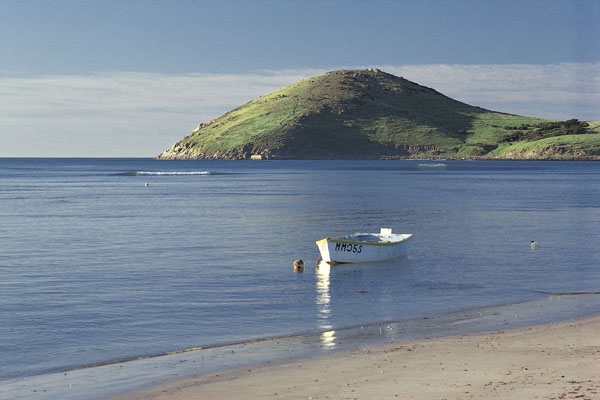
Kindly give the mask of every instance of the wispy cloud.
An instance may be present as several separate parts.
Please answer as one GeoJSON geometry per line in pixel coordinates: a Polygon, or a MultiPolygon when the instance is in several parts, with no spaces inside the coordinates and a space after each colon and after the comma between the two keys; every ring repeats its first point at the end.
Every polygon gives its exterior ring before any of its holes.
{"type": "Polygon", "coordinates": [[[600,63],[565,63],[552,65],[445,65],[399,66],[382,67],[389,72],[431,87],[451,97],[464,102],[497,111],[554,119],[564,119],[577,118],[583,120],[600,120],[600,63]]]}
{"type": "Polygon", "coordinates": [[[83,76],[47,76],[28,78],[0,78],[0,156],[155,156],[195,128],[196,124],[210,120],[248,101],[307,76],[312,71],[265,71],[243,75],[190,74],[186,75],[170,75],[120,72],[83,76]]]}
{"type": "MultiPolygon", "coordinates": [[[[326,71],[317,69],[305,70],[256,71],[248,74],[197,74],[173,75],[119,72],[80,76],[0,77],[0,156],[154,156],[186,135],[199,123],[208,121],[255,98],[299,80],[326,71]]],[[[467,103],[498,111],[557,119],[578,118],[584,120],[600,120],[600,63],[581,64],[533,65],[440,65],[378,66],[383,70],[433,88],[446,95],[467,103]]]]}

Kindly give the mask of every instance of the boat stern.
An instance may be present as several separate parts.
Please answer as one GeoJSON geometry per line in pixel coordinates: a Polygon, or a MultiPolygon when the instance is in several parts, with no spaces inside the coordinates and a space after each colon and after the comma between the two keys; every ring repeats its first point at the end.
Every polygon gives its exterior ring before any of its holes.
{"type": "Polygon", "coordinates": [[[329,239],[328,237],[315,242],[319,250],[321,257],[323,261],[329,262],[331,261],[329,249],[329,239]]]}

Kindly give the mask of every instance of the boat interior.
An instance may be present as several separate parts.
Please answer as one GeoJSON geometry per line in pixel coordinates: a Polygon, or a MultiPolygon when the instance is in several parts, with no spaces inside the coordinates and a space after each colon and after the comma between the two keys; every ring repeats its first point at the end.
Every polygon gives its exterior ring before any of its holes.
{"type": "Polygon", "coordinates": [[[381,241],[380,237],[378,235],[370,234],[354,234],[350,235],[347,235],[341,238],[344,240],[349,241],[371,242],[376,242],[381,241]]]}

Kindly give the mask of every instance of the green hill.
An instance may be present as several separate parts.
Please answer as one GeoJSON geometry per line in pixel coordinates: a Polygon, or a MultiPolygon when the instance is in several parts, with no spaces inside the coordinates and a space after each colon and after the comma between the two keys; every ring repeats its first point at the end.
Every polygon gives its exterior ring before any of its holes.
{"type": "Polygon", "coordinates": [[[392,158],[562,158],[600,159],[600,124],[591,125],[575,120],[557,122],[496,112],[473,106],[454,100],[432,89],[376,69],[334,71],[305,79],[256,99],[209,122],[199,125],[197,129],[160,155],[158,159],[369,159],[392,158]]]}

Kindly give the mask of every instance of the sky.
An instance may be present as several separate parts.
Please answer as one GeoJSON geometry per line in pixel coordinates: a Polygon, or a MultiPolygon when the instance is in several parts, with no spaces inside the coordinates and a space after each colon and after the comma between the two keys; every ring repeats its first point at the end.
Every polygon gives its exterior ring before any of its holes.
{"type": "Polygon", "coordinates": [[[194,130],[198,123],[207,122],[251,100],[299,80],[331,70],[377,68],[434,89],[457,100],[496,111],[553,119],[600,120],[600,15],[600,0],[177,0],[0,0],[0,157],[155,157],[194,130]]]}

